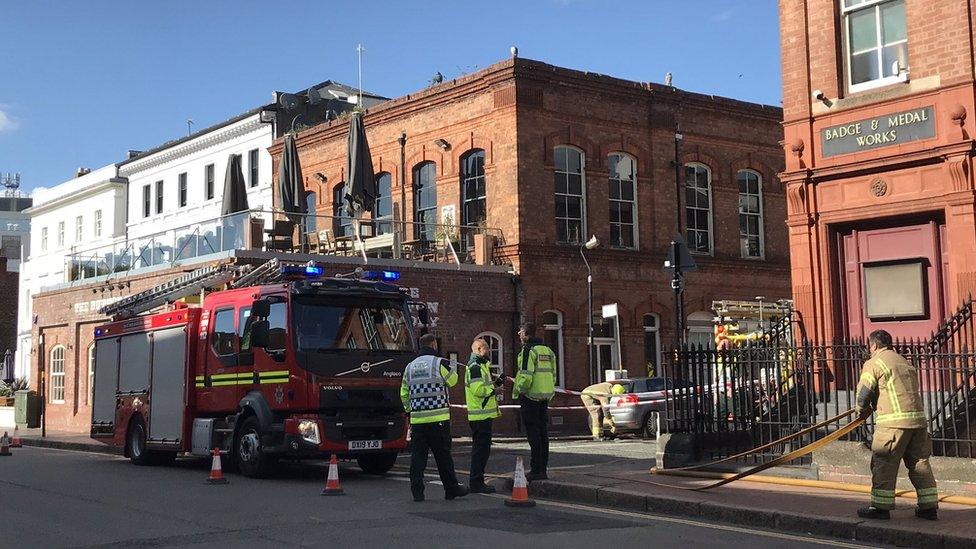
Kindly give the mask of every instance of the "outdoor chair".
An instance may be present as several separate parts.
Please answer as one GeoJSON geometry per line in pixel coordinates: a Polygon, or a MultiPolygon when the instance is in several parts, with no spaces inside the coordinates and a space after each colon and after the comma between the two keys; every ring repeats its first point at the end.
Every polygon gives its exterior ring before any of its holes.
{"type": "Polygon", "coordinates": [[[295,223],[289,220],[275,220],[272,229],[264,231],[269,237],[264,244],[267,251],[275,251],[292,252],[294,249],[294,235],[295,223]]]}

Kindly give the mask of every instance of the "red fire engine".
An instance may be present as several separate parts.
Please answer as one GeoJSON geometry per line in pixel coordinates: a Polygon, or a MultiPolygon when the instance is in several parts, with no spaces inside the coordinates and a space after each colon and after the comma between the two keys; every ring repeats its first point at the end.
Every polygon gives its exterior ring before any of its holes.
{"type": "MultiPolygon", "coordinates": [[[[245,476],[266,476],[278,458],[315,458],[332,453],[355,460],[366,473],[383,474],[393,466],[398,452],[406,446],[407,421],[398,395],[403,367],[417,356],[412,317],[405,291],[393,284],[399,273],[382,271],[332,278],[321,277],[322,268],[314,265],[280,265],[275,259],[245,274],[227,266],[208,267],[106,307],[102,312],[115,320],[95,329],[95,386],[91,435],[117,446],[136,464],[166,463],[182,452],[205,457],[218,447],[245,476]],[[198,308],[174,301],[225,283],[230,288],[206,294],[198,308]],[[135,316],[167,303],[165,312],[135,316]]],[[[426,324],[426,309],[418,310],[421,323],[426,324]]]]}

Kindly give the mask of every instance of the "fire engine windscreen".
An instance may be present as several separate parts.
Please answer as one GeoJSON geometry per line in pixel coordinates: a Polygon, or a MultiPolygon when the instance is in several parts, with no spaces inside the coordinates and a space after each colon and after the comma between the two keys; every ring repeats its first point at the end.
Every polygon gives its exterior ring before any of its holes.
{"type": "Polygon", "coordinates": [[[351,350],[413,351],[411,334],[408,329],[410,325],[401,304],[393,300],[366,299],[337,300],[333,298],[323,300],[314,298],[297,298],[293,303],[293,312],[297,352],[315,353],[351,350]]]}

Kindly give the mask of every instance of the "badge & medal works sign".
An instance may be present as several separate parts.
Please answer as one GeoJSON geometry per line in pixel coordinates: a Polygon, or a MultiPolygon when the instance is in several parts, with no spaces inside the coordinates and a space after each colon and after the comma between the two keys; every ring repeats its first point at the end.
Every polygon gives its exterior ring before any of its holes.
{"type": "Polygon", "coordinates": [[[821,131],[822,156],[826,157],[868,150],[935,137],[935,125],[932,106],[917,109],[829,127],[821,131]]]}

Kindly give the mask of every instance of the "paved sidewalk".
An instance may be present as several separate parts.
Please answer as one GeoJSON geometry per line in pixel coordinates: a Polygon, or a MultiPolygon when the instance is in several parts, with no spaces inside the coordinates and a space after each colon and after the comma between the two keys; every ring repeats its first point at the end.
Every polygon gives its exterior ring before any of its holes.
{"type": "MultiPolygon", "coordinates": [[[[741,481],[704,492],[697,492],[681,489],[705,485],[714,481],[649,474],[644,460],[632,460],[632,468],[618,461],[612,469],[604,466],[557,468],[550,472],[549,480],[530,483],[529,492],[532,497],[561,500],[597,506],[761,527],[788,532],[800,532],[872,543],[917,547],[951,548],[976,547],[976,507],[941,503],[939,522],[932,522],[914,518],[914,500],[898,498],[891,521],[867,521],[856,516],[856,509],[867,504],[868,495],[853,492],[752,483],[741,481]]],[[[505,485],[510,488],[511,480],[506,478],[505,485]]]]}
{"type": "Polygon", "coordinates": [[[122,450],[114,447],[99,440],[95,440],[84,434],[47,430],[45,438],[41,436],[41,429],[26,429],[19,432],[24,446],[31,446],[80,451],[118,455],[122,455],[122,450]]]}

